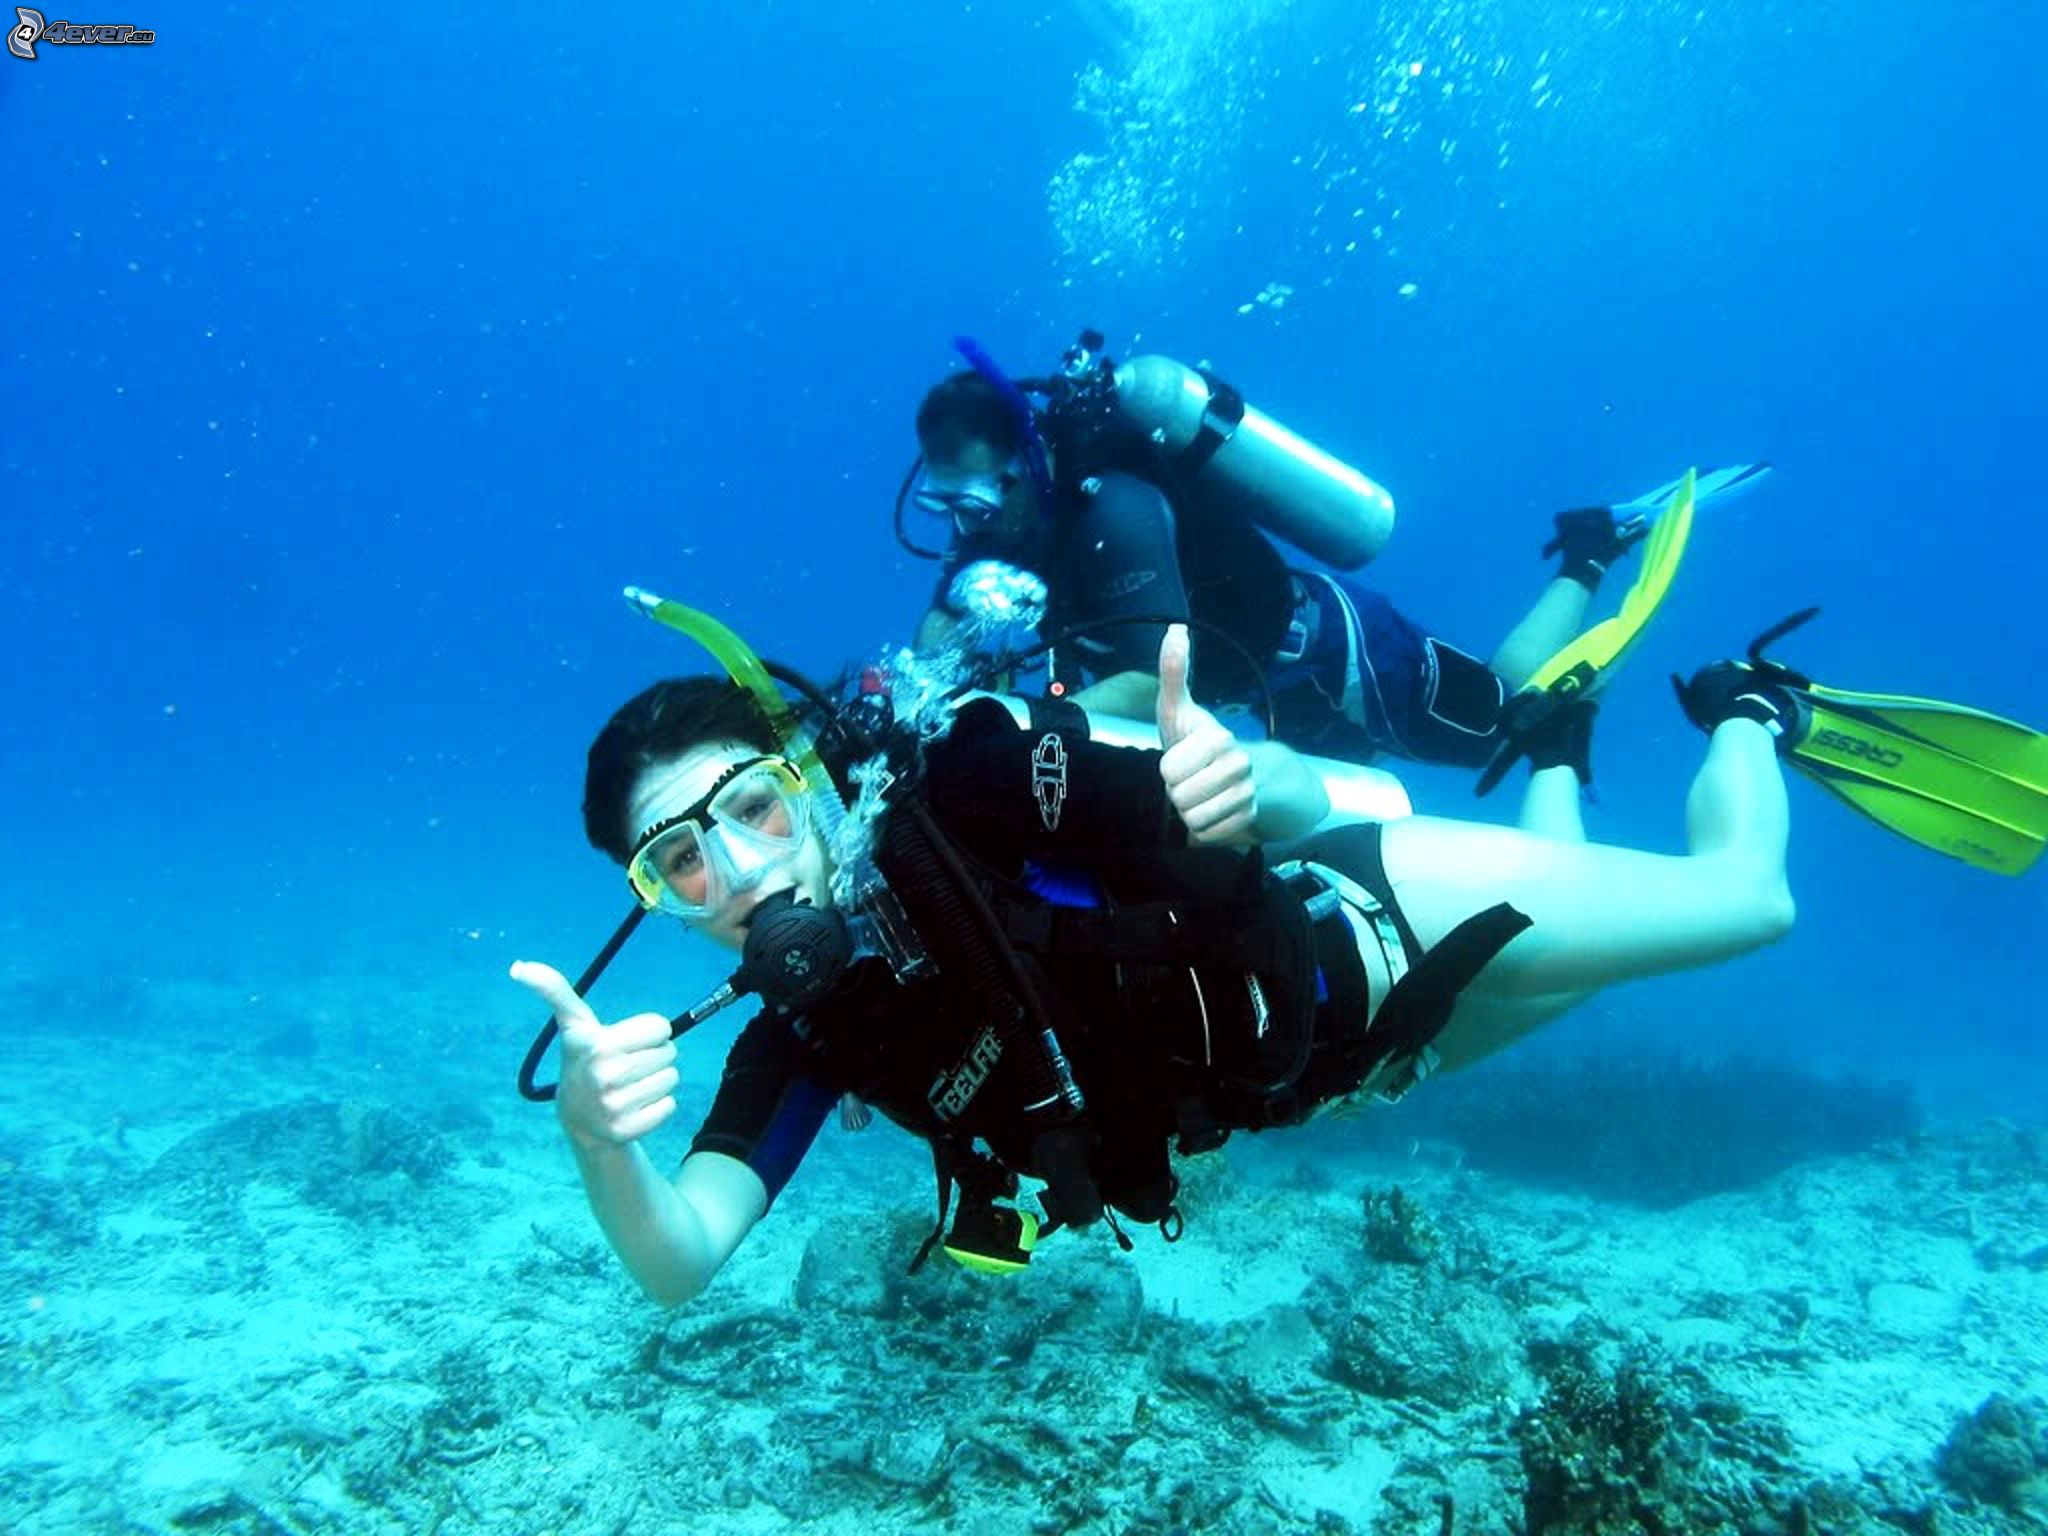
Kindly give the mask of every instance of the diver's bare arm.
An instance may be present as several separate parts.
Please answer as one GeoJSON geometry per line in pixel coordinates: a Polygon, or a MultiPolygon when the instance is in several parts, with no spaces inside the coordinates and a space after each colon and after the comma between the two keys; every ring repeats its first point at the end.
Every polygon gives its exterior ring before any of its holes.
{"type": "Polygon", "coordinates": [[[1092,714],[1104,714],[1141,722],[1150,722],[1154,714],[1158,692],[1158,680],[1154,674],[1131,670],[1116,674],[1074,692],[1071,700],[1092,714]]]}
{"type": "Polygon", "coordinates": [[[1282,743],[1270,741],[1244,743],[1242,747],[1251,761],[1257,804],[1250,832],[1251,841],[1282,842],[1305,836],[1328,816],[1332,801],[1322,778],[1301,755],[1282,743]]]}
{"type": "Polygon", "coordinates": [[[758,1176],[739,1160],[706,1151],[687,1157],[672,1182],[663,1178],[638,1144],[621,1145],[570,1138],[589,1202],[607,1240],[645,1293],[662,1306],[676,1306],[698,1295],[765,1212],[768,1193],[758,1176]]]}

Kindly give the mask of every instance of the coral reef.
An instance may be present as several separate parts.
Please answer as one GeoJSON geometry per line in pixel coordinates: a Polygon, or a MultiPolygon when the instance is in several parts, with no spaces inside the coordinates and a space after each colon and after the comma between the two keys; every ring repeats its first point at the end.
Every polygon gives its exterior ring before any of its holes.
{"type": "Polygon", "coordinates": [[[1008,1530],[1109,1531],[1145,1536],[1199,1528],[1252,1533],[1358,1529],[1341,1517],[1287,1500],[1266,1469],[1274,1442],[1323,1460],[1343,1455],[1362,1396],[1319,1369],[1328,1347],[1320,1332],[1329,1308],[1280,1308],[1238,1325],[1206,1327],[1146,1312],[1135,1272],[1119,1255],[1067,1249],[1024,1281],[973,1275],[938,1257],[913,1276],[903,1266],[925,1230],[910,1216],[858,1230],[821,1229],[806,1247],[797,1306],[674,1320],[646,1341],[621,1406],[672,1433],[702,1433],[704,1402],[724,1402],[730,1420],[771,1399],[783,1405],[727,1455],[719,1499],[732,1512],[770,1508],[789,1521],[814,1522],[840,1510],[887,1498],[916,1529],[985,1520],[996,1498],[1008,1530]]]}
{"type": "Polygon", "coordinates": [[[1665,1445],[1671,1417],[1655,1379],[1640,1359],[1627,1362],[1611,1374],[1599,1370],[1586,1349],[1562,1350],[1545,1371],[1541,1400],[1523,1413],[1515,1428],[1527,1481],[1523,1516],[1530,1536],[1551,1532],[1598,1533],[1670,1529],[1665,1510],[1683,1470],[1675,1464],[1675,1448],[1665,1445]]]}
{"type": "Polygon", "coordinates": [[[1363,1198],[1365,1249],[1378,1262],[1419,1266],[1428,1262],[1442,1243],[1442,1234],[1426,1212],[1397,1185],[1381,1190],[1368,1190],[1363,1198]]]}
{"type": "Polygon", "coordinates": [[[86,1247],[93,1242],[99,1229],[90,1199],[75,1179],[57,1180],[29,1170],[26,1153],[16,1147],[0,1147],[0,1231],[5,1231],[10,1248],[58,1255],[86,1247]]]}
{"type": "Polygon", "coordinates": [[[1936,1469],[1944,1485],[1967,1500],[2015,1513],[2034,1508],[2048,1518],[2048,1422],[2039,1403],[2025,1403],[1995,1393],[1959,1421],[1936,1457],[1936,1469]]]}
{"type": "Polygon", "coordinates": [[[1539,1346],[1543,1387],[1539,1400],[1523,1411],[1514,1429],[1526,1481],[1522,1500],[1524,1536],[1803,1536],[1824,1531],[1836,1536],[1935,1531],[1937,1518],[1927,1504],[1894,1494],[1872,1478],[1859,1487],[1813,1480],[1796,1465],[1790,1435],[1777,1419],[1750,1410],[1693,1366],[1673,1363],[1639,1347],[1626,1350],[1610,1369],[1586,1339],[1575,1338],[1539,1346]]]}
{"type": "Polygon", "coordinates": [[[455,1161],[449,1145],[438,1132],[387,1107],[311,1099],[238,1114],[184,1139],[158,1160],[148,1177],[181,1210],[211,1211],[231,1202],[235,1193],[254,1179],[287,1187],[308,1203],[352,1216],[416,1204],[418,1187],[438,1179],[455,1161]]]}
{"type": "Polygon", "coordinates": [[[1856,1153],[1916,1133],[1920,1117],[1905,1089],[1756,1062],[1703,1063],[1650,1056],[1587,1056],[1563,1060],[1488,1063],[1487,1071],[1434,1083],[1405,1101],[1377,1132],[1383,1138],[1426,1136],[1453,1142],[1472,1166],[1658,1209],[1719,1192],[1746,1187],[1808,1159],[1856,1153]]]}
{"type": "Polygon", "coordinates": [[[1433,1536],[2012,1536],[2042,1528],[2042,1404],[2031,1395],[2047,1306],[2035,1256],[2048,1238],[2048,1137],[2006,1125],[1939,1133],[1801,1170],[1757,1195],[1655,1214],[1484,1176],[1397,1111],[1394,1156],[1376,1157],[1369,1117],[1253,1140],[1184,1166],[1188,1232],[1171,1248],[1146,1231],[1127,1255],[1102,1225],[1049,1240],[1024,1277],[972,1275],[941,1256],[906,1274],[932,1216],[913,1148],[827,1146],[715,1287],[681,1313],[649,1310],[589,1223],[550,1128],[499,1138],[455,1093],[398,1108],[335,1092],[231,1115],[172,1145],[191,1101],[174,1092],[121,1134],[109,1119],[10,1126],[0,1163],[18,1308],[0,1315],[0,1399],[16,1404],[0,1441],[0,1527],[222,1536],[434,1530],[1010,1531],[1047,1536],[1271,1536],[1378,1531],[1433,1536]],[[117,1445],[112,1470],[72,1446],[117,1445]],[[471,1145],[505,1151],[498,1167],[467,1159],[471,1145]]]}

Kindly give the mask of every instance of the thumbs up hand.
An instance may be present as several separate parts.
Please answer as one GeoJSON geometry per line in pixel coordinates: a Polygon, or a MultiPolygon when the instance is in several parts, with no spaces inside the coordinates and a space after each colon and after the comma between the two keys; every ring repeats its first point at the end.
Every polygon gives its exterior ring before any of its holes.
{"type": "Polygon", "coordinates": [[[660,1014],[640,1014],[606,1026],[559,971],[539,962],[519,961],[511,968],[511,976],[553,1010],[560,1031],[561,1079],[556,1101],[558,1118],[572,1140],[587,1148],[628,1145],[667,1121],[676,1111],[675,1091],[679,1080],[669,1020],[660,1014]]]}
{"type": "Polygon", "coordinates": [[[1189,687],[1191,641],[1186,625],[1169,626],[1161,646],[1156,718],[1162,751],[1160,769],[1168,796],[1196,844],[1217,844],[1244,840],[1258,811],[1252,760],[1233,735],[1207,710],[1193,700],[1189,687]]]}

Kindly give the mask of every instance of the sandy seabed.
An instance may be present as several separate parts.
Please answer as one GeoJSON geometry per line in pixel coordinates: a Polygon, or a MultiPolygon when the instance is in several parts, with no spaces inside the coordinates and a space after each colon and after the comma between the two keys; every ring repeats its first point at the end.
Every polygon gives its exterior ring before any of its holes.
{"type": "MultiPolygon", "coordinates": [[[[1342,1121],[1251,1139],[1185,1165],[1183,1240],[1139,1229],[1126,1256],[1101,1229],[1049,1239],[1026,1276],[973,1277],[940,1258],[913,1278],[902,1271],[933,1217],[929,1160],[895,1131],[827,1132],[800,1177],[706,1298],[674,1314],[643,1301],[601,1245],[549,1113],[510,1094],[511,1045],[487,1084],[449,1043],[458,1003],[417,1005],[410,1051],[384,1031],[372,1046],[331,1017],[267,1033],[262,996],[197,982],[156,986],[158,1015],[220,1024],[106,1036],[21,1032],[0,1095],[0,1528],[12,1532],[209,1533],[969,1531],[1094,1532],[2020,1532],[2048,1527],[2048,1132],[1994,1121],[1887,1138],[1660,1209],[1478,1166],[1442,1134],[1352,1136],[1342,1121]]],[[[668,1130],[657,1155],[679,1157],[686,1136],[668,1130]]]]}

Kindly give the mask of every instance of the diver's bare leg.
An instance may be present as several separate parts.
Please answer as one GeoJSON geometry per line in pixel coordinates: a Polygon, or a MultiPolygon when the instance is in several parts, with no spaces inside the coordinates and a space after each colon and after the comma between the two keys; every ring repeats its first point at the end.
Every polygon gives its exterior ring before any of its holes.
{"type": "Polygon", "coordinates": [[[1532,772],[1522,803],[1519,825],[1526,832],[1555,841],[1571,843],[1585,843],[1586,839],[1582,808],[1583,794],[1576,772],[1569,767],[1559,766],[1532,772]]]}
{"type": "Polygon", "coordinates": [[[1383,842],[1388,873],[1401,906],[1425,946],[1435,943],[1462,919],[1505,900],[1533,919],[1533,926],[1508,945],[1467,989],[1437,1046],[1447,1067],[1464,1064],[1497,1050],[1558,1011],[1565,995],[1731,958],[1783,936],[1794,910],[1783,867],[1788,828],[1784,782],[1771,735],[1757,723],[1737,718],[1717,727],[1688,799],[1688,855],[1668,856],[1603,845],[1565,842],[1519,830],[1419,817],[1388,824],[1383,842]]]}
{"type": "MultiPolygon", "coordinates": [[[[1583,816],[1584,791],[1575,770],[1561,766],[1533,772],[1524,795],[1519,823],[1522,830],[1558,842],[1582,845],[1587,841],[1583,816]]],[[[1522,1005],[1525,1021],[1515,1030],[1516,1035],[1527,1032],[1563,1014],[1593,994],[1589,989],[1524,1000],[1522,1005]]]]}

